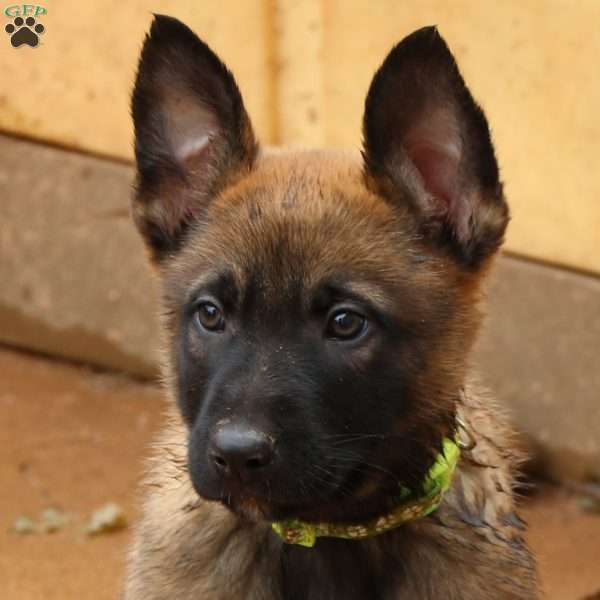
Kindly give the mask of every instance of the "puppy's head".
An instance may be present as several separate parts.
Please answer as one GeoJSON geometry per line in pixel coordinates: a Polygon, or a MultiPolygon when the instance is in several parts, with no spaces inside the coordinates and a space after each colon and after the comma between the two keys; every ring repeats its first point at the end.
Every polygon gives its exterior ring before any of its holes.
{"type": "Polygon", "coordinates": [[[420,29],[395,47],[376,74],[365,101],[363,157],[321,152],[272,152],[260,150],[233,76],[212,51],[179,21],[157,16],[145,43],[133,96],[138,181],[133,213],[161,277],[170,362],[169,373],[188,432],[189,473],[199,495],[223,502],[239,513],[273,519],[296,517],[308,520],[346,521],[365,518],[387,509],[399,484],[418,486],[454,422],[454,411],[478,321],[476,305],[479,279],[501,242],[508,218],[486,120],[465,86],[447,46],[434,28],[420,29]]]}

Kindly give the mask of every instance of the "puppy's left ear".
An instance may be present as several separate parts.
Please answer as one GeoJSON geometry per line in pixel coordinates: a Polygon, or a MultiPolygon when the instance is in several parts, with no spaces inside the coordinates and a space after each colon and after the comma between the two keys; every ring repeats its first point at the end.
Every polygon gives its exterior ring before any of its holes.
{"type": "Polygon", "coordinates": [[[435,27],[427,27],[413,33],[394,47],[374,77],[367,97],[363,124],[365,173],[367,184],[393,203],[408,205],[415,214],[421,231],[430,242],[448,249],[466,267],[475,268],[499,247],[509,218],[487,122],[481,109],[474,101],[459,72],[455,60],[435,27]]]}
{"type": "Polygon", "coordinates": [[[258,145],[239,90],[232,74],[214,52],[185,25],[173,17],[156,15],[141,54],[132,100],[132,113],[135,130],[135,150],[137,169],[137,183],[133,206],[134,219],[155,260],[161,262],[175,255],[185,240],[187,231],[204,215],[211,200],[237,177],[249,172],[256,155],[258,145]]]}

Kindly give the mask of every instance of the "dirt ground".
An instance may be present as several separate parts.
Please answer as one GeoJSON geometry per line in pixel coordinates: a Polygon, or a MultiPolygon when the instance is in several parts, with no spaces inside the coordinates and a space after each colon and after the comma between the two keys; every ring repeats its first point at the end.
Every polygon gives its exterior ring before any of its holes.
{"type": "MultiPolygon", "coordinates": [[[[160,392],[153,386],[133,381],[123,376],[97,373],[87,369],[0,348],[0,480],[2,487],[0,498],[0,598],[6,600],[115,600],[123,573],[124,559],[132,527],[113,533],[90,537],[84,533],[84,525],[92,512],[107,502],[115,502],[123,507],[131,524],[138,513],[139,491],[137,487],[150,440],[160,425],[163,406],[160,392]],[[23,514],[37,520],[42,510],[56,506],[67,512],[71,520],[63,529],[51,534],[18,535],[12,531],[13,522],[23,514]]],[[[600,590],[600,515],[582,511],[578,497],[563,489],[539,485],[536,493],[524,500],[522,511],[530,525],[529,540],[538,557],[542,581],[549,600],[577,600],[600,590]]]]}

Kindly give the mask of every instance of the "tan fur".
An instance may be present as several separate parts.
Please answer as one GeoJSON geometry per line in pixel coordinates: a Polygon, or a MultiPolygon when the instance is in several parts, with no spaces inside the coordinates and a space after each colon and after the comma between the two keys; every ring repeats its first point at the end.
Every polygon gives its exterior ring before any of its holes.
{"type": "MultiPolygon", "coordinates": [[[[270,251],[263,243],[285,219],[301,221],[306,226],[295,228],[298,237],[288,240],[291,256],[300,252],[304,265],[310,265],[307,288],[337,266],[377,275],[368,286],[368,295],[374,302],[387,303],[390,294],[380,293],[377,286],[388,285],[398,291],[398,276],[407,268],[399,263],[402,253],[389,248],[389,238],[399,226],[398,211],[365,188],[358,158],[345,154],[288,152],[261,154],[251,173],[225,190],[211,203],[206,222],[221,224],[192,239],[162,274],[166,295],[180,293],[177,286],[193,287],[196,278],[218,256],[240,266],[237,277],[244,278],[243,265],[258,253],[270,251]],[[260,211],[260,228],[254,228],[254,211],[260,211]],[[327,200],[333,195],[341,197],[335,204],[327,200]],[[242,246],[233,240],[247,240],[242,246]]],[[[521,537],[522,525],[515,515],[514,484],[518,459],[510,444],[510,432],[495,406],[471,384],[466,387],[457,409],[476,445],[472,450],[463,452],[454,482],[441,507],[429,517],[403,527],[390,537],[386,534],[364,542],[375,566],[386,551],[386,543],[394,543],[406,576],[388,600],[426,598],[481,600],[535,599],[535,565],[521,537]]],[[[125,600],[282,600],[279,582],[279,553],[281,541],[272,534],[267,523],[244,522],[217,503],[203,502],[191,487],[186,464],[187,430],[174,408],[170,410],[170,423],[158,442],[148,481],[144,513],[130,557],[125,600]]],[[[434,268],[412,271],[405,290],[418,298],[421,290],[436,290],[451,281],[462,289],[459,311],[469,308],[478,300],[480,276],[461,271],[452,260],[440,253],[434,268]]],[[[426,375],[435,383],[440,377],[451,378],[459,388],[466,377],[460,362],[453,362],[452,355],[462,356],[471,344],[478,326],[476,317],[461,320],[462,330],[449,332],[456,341],[444,343],[446,355],[432,355],[435,369],[426,375]]],[[[284,287],[275,273],[265,273],[264,289],[275,291],[284,287]]],[[[168,390],[173,390],[173,366],[166,360],[165,375],[168,390]]],[[[164,321],[168,335],[176,335],[173,315],[164,321]]],[[[408,230],[400,233],[415,246],[419,245],[408,230]]],[[[436,416],[429,411],[414,418],[427,419],[436,416]]],[[[414,301],[414,311],[419,312],[419,301],[414,301]]]]}

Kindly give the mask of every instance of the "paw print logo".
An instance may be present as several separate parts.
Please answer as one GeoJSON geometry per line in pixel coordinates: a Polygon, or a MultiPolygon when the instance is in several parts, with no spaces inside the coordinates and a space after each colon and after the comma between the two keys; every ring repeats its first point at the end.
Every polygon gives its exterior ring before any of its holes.
{"type": "Polygon", "coordinates": [[[25,20],[19,16],[10,23],[5,26],[6,33],[10,35],[11,45],[15,48],[25,44],[35,48],[39,42],[39,35],[45,32],[45,28],[41,23],[37,23],[34,17],[29,16],[25,20]]]}

